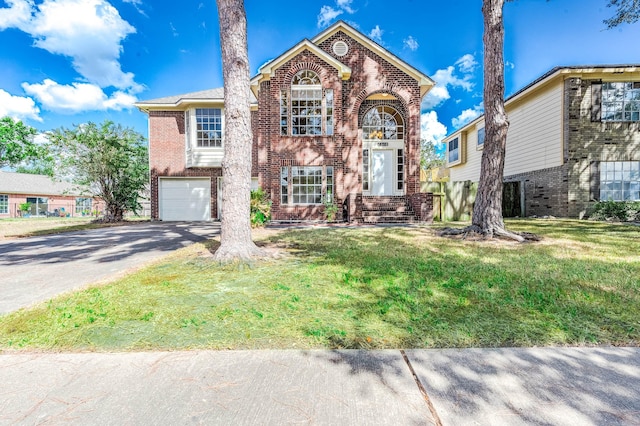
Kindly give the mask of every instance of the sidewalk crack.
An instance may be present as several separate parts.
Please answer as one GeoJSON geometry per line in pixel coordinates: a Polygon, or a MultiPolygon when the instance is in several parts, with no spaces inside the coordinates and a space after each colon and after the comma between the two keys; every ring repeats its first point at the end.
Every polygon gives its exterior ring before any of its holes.
{"type": "Polygon", "coordinates": [[[442,423],[427,393],[425,388],[418,377],[409,359],[404,350],[399,350],[412,375],[416,384],[426,403],[434,419],[436,426],[442,426],[442,423]]]}

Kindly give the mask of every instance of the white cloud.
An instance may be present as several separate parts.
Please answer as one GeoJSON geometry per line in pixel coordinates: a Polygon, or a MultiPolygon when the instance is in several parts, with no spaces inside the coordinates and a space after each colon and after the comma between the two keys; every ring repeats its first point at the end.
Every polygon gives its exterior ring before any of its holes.
{"type": "Polygon", "coordinates": [[[472,70],[475,70],[475,61],[473,55],[467,54],[457,60],[454,65],[448,66],[447,68],[438,70],[431,78],[438,84],[428,93],[423,102],[423,108],[434,108],[450,98],[449,88],[460,88],[468,92],[472,91],[474,87],[472,70]]]}
{"type": "Polygon", "coordinates": [[[421,140],[425,140],[435,145],[439,145],[447,133],[447,127],[438,120],[437,112],[433,111],[429,111],[421,115],[421,140]]]}
{"type": "Polygon", "coordinates": [[[31,17],[31,12],[33,5],[32,1],[18,0],[5,0],[5,3],[9,5],[9,8],[0,8],[0,30],[3,30],[7,28],[18,27],[18,28],[28,23],[31,17]]]}
{"type": "Polygon", "coordinates": [[[352,0],[336,0],[336,5],[341,9],[350,14],[354,14],[355,10],[351,8],[352,0]]]}
{"type": "Polygon", "coordinates": [[[175,37],[179,36],[179,34],[176,29],[172,22],[169,22],[169,25],[173,35],[175,37]]]}
{"type": "Polygon", "coordinates": [[[368,36],[373,40],[379,43],[383,42],[382,41],[382,35],[384,34],[384,30],[383,30],[378,26],[380,25],[376,25],[369,33],[368,36]]]}
{"type": "Polygon", "coordinates": [[[411,50],[412,51],[414,51],[418,49],[419,45],[416,39],[415,40],[412,36],[408,36],[403,42],[405,47],[411,50]]]}
{"type": "Polygon", "coordinates": [[[338,16],[344,12],[341,10],[337,10],[330,6],[326,5],[322,6],[319,14],[317,18],[317,27],[322,28],[329,26],[334,19],[338,16]]]}
{"type": "Polygon", "coordinates": [[[26,97],[14,96],[2,89],[0,89],[0,117],[8,116],[12,118],[22,120],[31,119],[37,121],[42,121],[39,115],[40,111],[32,98],[26,97]]]}
{"type": "Polygon", "coordinates": [[[482,102],[472,108],[466,109],[461,112],[458,116],[452,119],[452,124],[455,129],[459,129],[476,118],[482,114],[484,110],[484,106],[482,102]]]}
{"type": "Polygon", "coordinates": [[[142,8],[143,3],[142,0],[123,0],[124,3],[128,3],[133,5],[138,12],[144,16],[147,17],[147,15],[142,8]]]}
{"type": "Polygon", "coordinates": [[[135,28],[121,18],[117,10],[105,0],[45,0],[37,6],[30,0],[8,0],[10,8],[0,9],[0,28],[17,28],[33,37],[35,46],[54,54],[70,57],[74,67],[79,74],[89,82],[104,87],[110,86],[136,92],[142,91],[143,87],[134,81],[134,75],[129,72],[123,72],[118,59],[122,51],[122,41],[129,35],[136,32],[135,28]]]}
{"type": "Polygon", "coordinates": [[[473,73],[475,70],[478,64],[472,54],[465,54],[455,62],[459,69],[463,73],[473,73]]]}
{"type": "Polygon", "coordinates": [[[109,110],[120,110],[134,107],[133,103],[137,101],[134,95],[120,91],[116,91],[109,98],[102,89],[97,85],[86,83],[74,83],[71,85],[61,85],[56,82],[46,78],[41,84],[33,84],[23,83],[22,86],[26,93],[35,97],[42,105],[46,109],[52,111],[66,113],[73,113],[94,110],[100,111],[109,110]]]}
{"type": "Polygon", "coordinates": [[[353,0],[336,0],[336,8],[328,5],[323,5],[317,18],[317,25],[320,29],[328,26],[340,15],[344,13],[352,14],[356,12],[351,6],[353,0]]]}
{"type": "Polygon", "coordinates": [[[508,68],[513,69],[515,68],[515,64],[513,62],[507,61],[505,63],[505,67],[508,68]]]}

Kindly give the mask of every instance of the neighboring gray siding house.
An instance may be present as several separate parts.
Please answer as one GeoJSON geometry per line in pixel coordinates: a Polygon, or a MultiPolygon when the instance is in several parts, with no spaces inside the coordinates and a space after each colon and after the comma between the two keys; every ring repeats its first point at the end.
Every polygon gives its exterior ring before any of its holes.
{"type": "MultiPolygon", "coordinates": [[[[505,105],[510,123],[507,139],[504,175],[505,182],[517,182],[523,216],[539,215],[551,215],[563,217],[584,217],[597,200],[640,200],[640,65],[596,65],[590,66],[556,67],[507,99],[505,105]]],[[[451,182],[478,181],[484,137],[484,115],[444,138],[451,182]]]]}

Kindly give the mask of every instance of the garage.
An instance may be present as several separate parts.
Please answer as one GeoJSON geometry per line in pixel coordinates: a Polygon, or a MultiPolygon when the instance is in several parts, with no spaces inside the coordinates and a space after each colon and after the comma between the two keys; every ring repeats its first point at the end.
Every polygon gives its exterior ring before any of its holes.
{"type": "Polygon", "coordinates": [[[159,181],[159,219],[165,221],[207,221],[211,219],[211,180],[208,178],[161,178],[159,181]]]}

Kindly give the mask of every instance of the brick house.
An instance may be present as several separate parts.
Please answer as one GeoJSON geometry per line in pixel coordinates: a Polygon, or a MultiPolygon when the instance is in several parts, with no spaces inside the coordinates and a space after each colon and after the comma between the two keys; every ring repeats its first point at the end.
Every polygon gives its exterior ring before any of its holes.
{"type": "MultiPolygon", "coordinates": [[[[253,186],[265,189],[272,201],[272,219],[278,221],[318,220],[324,219],[324,203],[333,201],[340,207],[337,220],[378,222],[431,220],[431,194],[420,193],[420,106],[422,98],[435,85],[431,79],[345,23],[338,22],[312,39],[306,39],[263,66],[251,81],[253,146],[252,170],[253,186]]],[[[152,218],[156,220],[207,220],[219,218],[219,210],[224,137],[224,111],[223,88],[139,102],[135,105],[149,116],[152,218]]]]}
{"type": "MultiPolygon", "coordinates": [[[[507,138],[504,177],[505,183],[513,183],[519,192],[520,216],[545,215],[581,218],[589,214],[590,207],[598,200],[640,200],[640,65],[599,65],[589,66],[556,67],[507,99],[505,105],[510,123],[507,138]]],[[[484,117],[481,116],[445,138],[447,164],[452,182],[478,182],[484,136],[484,117]]]]}
{"type": "Polygon", "coordinates": [[[36,217],[59,216],[90,216],[96,211],[103,212],[105,203],[99,198],[87,195],[89,192],[67,182],[55,181],[48,176],[0,171],[0,218],[12,218],[25,216],[36,217]],[[20,204],[29,203],[29,210],[25,212],[20,212],[20,204]]]}

